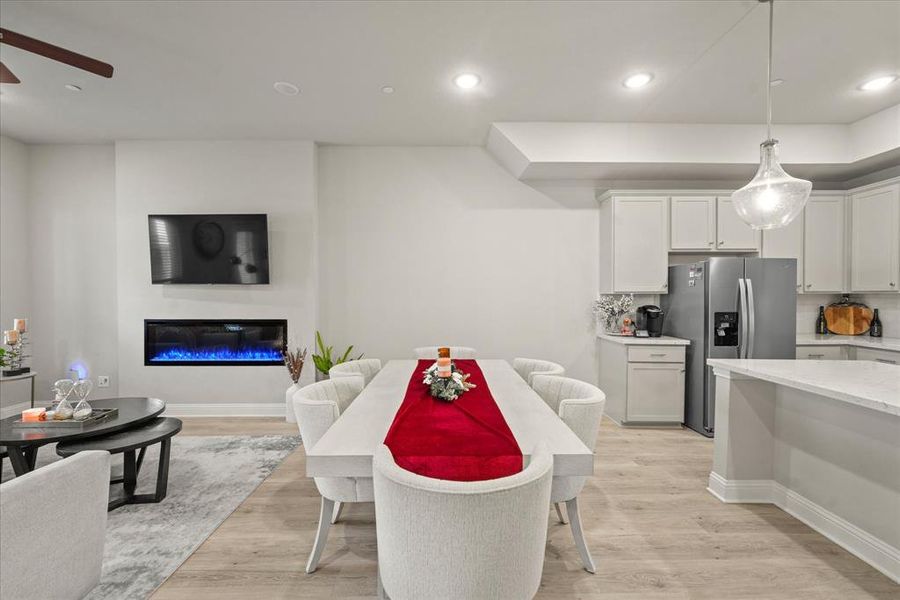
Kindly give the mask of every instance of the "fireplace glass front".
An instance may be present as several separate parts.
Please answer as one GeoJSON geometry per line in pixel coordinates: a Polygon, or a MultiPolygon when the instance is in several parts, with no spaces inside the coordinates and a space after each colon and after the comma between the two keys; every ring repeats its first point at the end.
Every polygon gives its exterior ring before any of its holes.
{"type": "Polygon", "coordinates": [[[144,320],[144,364],[150,366],[174,366],[178,365],[209,366],[241,365],[248,366],[283,365],[282,353],[287,344],[287,320],[144,320]]]}

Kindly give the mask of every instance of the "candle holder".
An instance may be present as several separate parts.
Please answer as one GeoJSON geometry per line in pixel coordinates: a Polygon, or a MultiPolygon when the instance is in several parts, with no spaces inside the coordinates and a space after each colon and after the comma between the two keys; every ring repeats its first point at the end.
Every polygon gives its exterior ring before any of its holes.
{"type": "Polygon", "coordinates": [[[4,359],[4,368],[2,372],[3,376],[10,377],[24,374],[30,372],[30,368],[23,365],[24,359],[29,358],[30,355],[26,354],[27,338],[27,332],[18,321],[24,321],[16,319],[16,328],[4,332],[4,342],[8,349],[5,354],[4,359]]]}

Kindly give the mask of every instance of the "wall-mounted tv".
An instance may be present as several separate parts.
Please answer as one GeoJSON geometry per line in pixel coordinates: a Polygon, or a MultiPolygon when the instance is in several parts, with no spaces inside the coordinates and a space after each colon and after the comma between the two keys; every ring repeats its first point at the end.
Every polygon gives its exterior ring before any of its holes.
{"type": "Polygon", "coordinates": [[[267,215],[262,214],[173,214],[171,215],[148,215],[152,284],[269,284],[267,215]]]}

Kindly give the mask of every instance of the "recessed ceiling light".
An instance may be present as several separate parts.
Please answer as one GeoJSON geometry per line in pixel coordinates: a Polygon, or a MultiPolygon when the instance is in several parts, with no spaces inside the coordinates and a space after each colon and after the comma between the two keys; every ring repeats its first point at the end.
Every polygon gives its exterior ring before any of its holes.
{"type": "Polygon", "coordinates": [[[623,81],[623,85],[628,88],[633,89],[644,87],[646,85],[653,79],[653,75],[650,73],[638,73],[628,77],[623,81]]]}
{"type": "Polygon", "coordinates": [[[385,94],[393,94],[395,90],[394,87],[390,86],[385,86],[381,88],[381,91],[385,94]]]}
{"type": "Polygon", "coordinates": [[[776,87],[781,85],[785,82],[784,81],[783,79],[774,79],[770,81],[770,86],[772,87],[776,87]]]}
{"type": "Polygon", "coordinates": [[[462,89],[471,89],[479,85],[481,80],[479,76],[473,73],[465,73],[458,75],[453,79],[456,86],[462,89]]]}
{"type": "Polygon", "coordinates": [[[299,94],[300,90],[297,86],[289,82],[281,81],[273,83],[273,87],[275,91],[283,95],[289,96],[293,96],[299,94]]]}
{"type": "Polygon", "coordinates": [[[71,91],[77,92],[82,91],[81,87],[75,84],[65,84],[65,88],[71,91]]]}
{"type": "Polygon", "coordinates": [[[875,91],[883,89],[897,81],[898,77],[897,75],[888,75],[875,78],[868,81],[859,86],[859,89],[863,91],[875,91]]]}

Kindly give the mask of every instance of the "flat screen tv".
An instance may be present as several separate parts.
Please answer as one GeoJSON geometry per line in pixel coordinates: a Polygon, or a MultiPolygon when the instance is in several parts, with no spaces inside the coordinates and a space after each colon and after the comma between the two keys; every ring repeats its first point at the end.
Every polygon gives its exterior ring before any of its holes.
{"type": "Polygon", "coordinates": [[[174,215],[148,215],[152,284],[269,284],[267,215],[263,214],[174,214],[174,215]]]}

